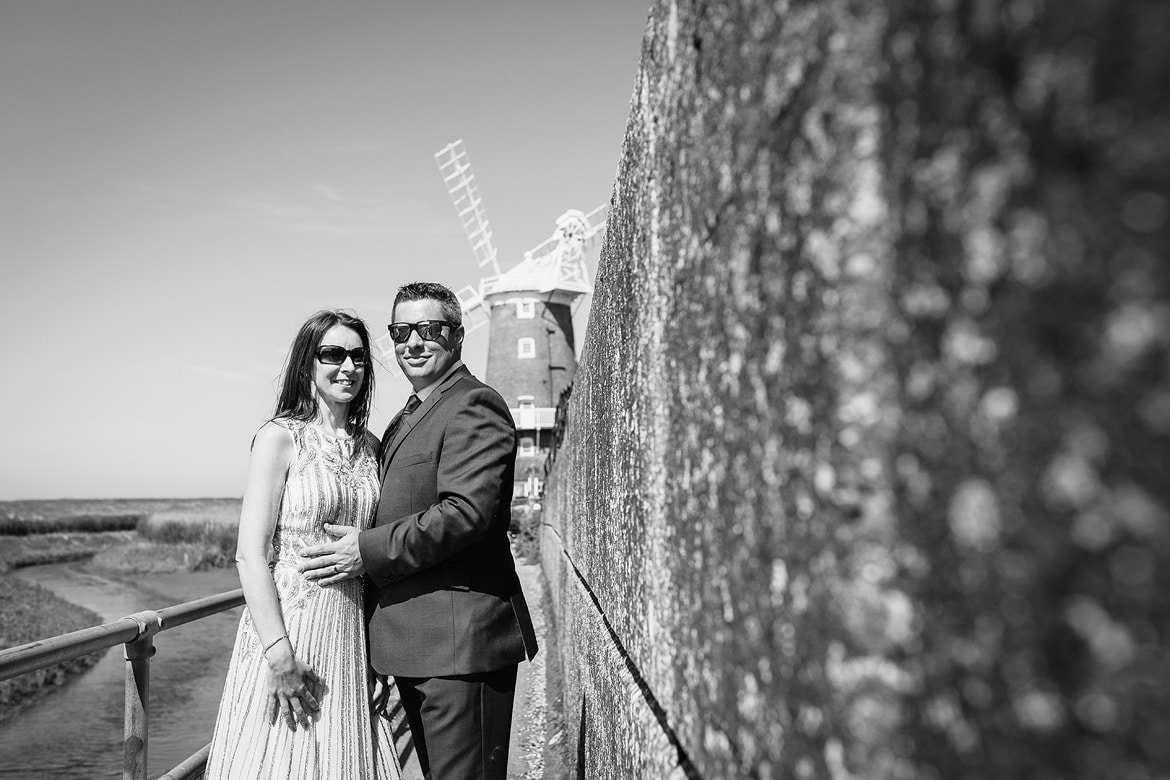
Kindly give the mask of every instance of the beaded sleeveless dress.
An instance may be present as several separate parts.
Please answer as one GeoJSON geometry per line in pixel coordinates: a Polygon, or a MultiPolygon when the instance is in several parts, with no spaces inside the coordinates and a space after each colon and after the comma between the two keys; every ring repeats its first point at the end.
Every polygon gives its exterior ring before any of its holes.
{"type": "Polygon", "coordinates": [[[388,720],[370,717],[362,581],[356,577],[324,588],[304,578],[297,568],[297,553],[305,547],[333,540],[322,528],[325,522],[367,529],[373,522],[379,493],[378,464],[372,436],[355,441],[330,438],[314,425],[278,419],[292,434],[294,450],[275,528],[270,563],[288,636],[297,657],[314,669],[322,680],[321,709],[309,727],[293,730],[280,719],[271,723],[263,649],[247,608],[241,618],[225,684],[205,775],[206,780],[271,778],[311,780],[330,778],[400,780],[401,771],[388,720]]]}

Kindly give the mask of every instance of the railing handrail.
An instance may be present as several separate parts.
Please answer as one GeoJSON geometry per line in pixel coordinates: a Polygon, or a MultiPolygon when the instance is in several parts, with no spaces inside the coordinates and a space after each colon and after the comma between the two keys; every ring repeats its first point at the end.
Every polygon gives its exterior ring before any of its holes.
{"type": "Polygon", "coordinates": [[[118,645],[132,642],[153,629],[143,617],[149,615],[156,615],[159,623],[157,631],[164,631],[244,604],[243,589],[230,591],[164,608],[155,612],[138,613],[114,621],[14,647],[0,650],[0,681],[118,645]]]}
{"type": "MultiPolygon", "coordinates": [[[[243,589],[230,591],[164,608],[139,612],[112,622],[11,648],[0,650],[0,681],[121,644],[125,647],[126,671],[123,755],[123,780],[145,780],[148,742],[149,719],[148,715],[150,658],[154,655],[154,634],[245,604],[243,589]]],[[[167,775],[177,778],[192,777],[200,773],[207,754],[203,748],[167,775]]]]}
{"type": "MultiPolygon", "coordinates": [[[[0,681],[18,676],[121,644],[126,650],[125,738],[123,748],[123,778],[137,780],[146,776],[147,708],[150,698],[150,659],[154,652],[154,634],[243,605],[243,588],[225,592],[155,610],[148,609],[107,623],[0,650],[0,681]]],[[[158,780],[187,780],[202,775],[211,747],[208,743],[158,780]]]]}
{"type": "Polygon", "coordinates": [[[158,613],[162,621],[162,630],[176,627],[245,604],[243,588],[232,590],[161,609],[158,613]]]}
{"type": "MultiPolygon", "coordinates": [[[[177,627],[244,604],[243,589],[236,589],[157,610],[139,612],[112,622],[0,650],[0,681],[121,644],[125,647],[127,667],[123,767],[123,779],[145,777],[148,739],[149,663],[154,652],[153,637],[156,633],[177,627]]],[[[158,780],[185,780],[201,776],[211,748],[209,743],[162,776],[158,780]]],[[[400,715],[401,701],[395,709],[400,715]]]]}
{"type": "Polygon", "coordinates": [[[188,780],[189,778],[202,777],[206,763],[210,754],[211,743],[208,743],[168,772],[160,776],[157,780],[188,780]]]}

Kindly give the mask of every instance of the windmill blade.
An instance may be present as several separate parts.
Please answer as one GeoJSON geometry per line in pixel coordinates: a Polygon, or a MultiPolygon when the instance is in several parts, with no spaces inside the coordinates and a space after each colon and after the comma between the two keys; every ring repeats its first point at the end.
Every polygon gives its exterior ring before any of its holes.
{"type": "Polygon", "coordinates": [[[540,262],[542,258],[552,254],[556,251],[561,242],[562,237],[561,232],[558,228],[553,235],[535,247],[525,252],[525,261],[540,262]]]}
{"type": "Polygon", "coordinates": [[[490,322],[490,313],[479,290],[469,285],[455,293],[460,303],[463,315],[463,325],[465,333],[472,333],[490,322]]]}
{"type": "Polygon", "coordinates": [[[608,208],[608,204],[601,204],[582,218],[586,225],[586,229],[583,238],[583,244],[586,249],[590,248],[596,244],[600,240],[604,233],[607,224],[608,208]]]}
{"type": "Polygon", "coordinates": [[[497,252],[492,239],[492,233],[462,140],[458,139],[437,152],[434,156],[444,182],[480,267],[488,266],[493,275],[499,275],[500,271],[497,259],[497,252]]]}

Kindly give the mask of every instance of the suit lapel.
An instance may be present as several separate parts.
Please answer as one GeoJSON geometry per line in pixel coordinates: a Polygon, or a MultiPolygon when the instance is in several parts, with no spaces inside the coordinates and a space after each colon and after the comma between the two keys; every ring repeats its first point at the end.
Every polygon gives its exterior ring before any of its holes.
{"type": "Polygon", "coordinates": [[[422,402],[414,412],[404,418],[402,424],[398,426],[392,441],[384,444],[384,456],[381,469],[383,478],[397,450],[416,425],[439,404],[445,391],[462,378],[471,375],[465,364],[454,372],[429,394],[426,400],[422,402]]]}

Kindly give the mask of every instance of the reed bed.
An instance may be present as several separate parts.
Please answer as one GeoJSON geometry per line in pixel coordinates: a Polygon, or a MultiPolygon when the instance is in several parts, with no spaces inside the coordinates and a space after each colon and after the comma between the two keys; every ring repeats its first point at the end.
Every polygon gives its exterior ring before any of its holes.
{"type": "Polygon", "coordinates": [[[240,521],[240,507],[236,505],[204,506],[197,508],[173,509],[150,513],[137,525],[139,543],[159,547],[172,544],[182,554],[190,567],[227,566],[235,557],[236,532],[240,521]]]}
{"type": "Polygon", "coordinates": [[[214,504],[233,501],[235,499],[33,499],[29,500],[0,501],[0,517],[12,516],[33,519],[50,520],[57,517],[87,515],[121,515],[130,514],[141,515],[156,511],[190,505],[214,504]]]}
{"type": "MultiPolygon", "coordinates": [[[[0,577],[0,647],[7,648],[16,646],[100,624],[100,617],[89,610],[62,600],[44,588],[10,577],[0,577]]],[[[98,661],[104,651],[100,651],[0,682],[0,723],[15,714],[20,705],[32,700],[45,690],[61,684],[78,672],[88,668],[98,661]]]]}
{"type": "Polygon", "coordinates": [[[134,572],[199,569],[230,564],[234,556],[241,499],[76,499],[9,501],[0,502],[0,572],[16,567],[92,559],[98,566],[115,571],[134,572]]]}
{"type": "Polygon", "coordinates": [[[204,544],[182,543],[164,543],[136,540],[120,547],[106,549],[97,553],[92,559],[91,565],[96,569],[105,570],[115,575],[163,574],[181,571],[198,571],[229,566],[233,562],[234,554],[225,553],[220,547],[204,544]]]}
{"type": "MultiPolygon", "coordinates": [[[[151,573],[199,569],[229,565],[234,558],[240,499],[101,499],[103,500],[0,501],[0,647],[11,647],[101,623],[98,615],[65,601],[46,590],[3,573],[16,567],[91,559],[94,566],[122,574],[151,573]]],[[[25,704],[93,664],[100,656],[100,652],[0,683],[0,723],[13,715],[25,704]]]]}
{"type": "Polygon", "coordinates": [[[139,513],[126,514],[88,514],[57,516],[53,517],[22,516],[11,514],[0,516],[0,535],[21,536],[55,533],[97,533],[135,530],[147,515],[139,513]]]}
{"type": "Polygon", "coordinates": [[[124,546],[132,541],[135,535],[133,531],[119,531],[117,532],[91,533],[84,532],[35,534],[5,538],[0,537],[0,573],[21,567],[89,560],[99,551],[112,547],[124,546]]]}

